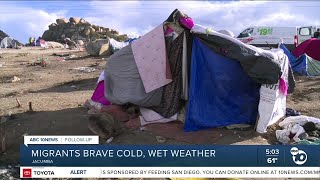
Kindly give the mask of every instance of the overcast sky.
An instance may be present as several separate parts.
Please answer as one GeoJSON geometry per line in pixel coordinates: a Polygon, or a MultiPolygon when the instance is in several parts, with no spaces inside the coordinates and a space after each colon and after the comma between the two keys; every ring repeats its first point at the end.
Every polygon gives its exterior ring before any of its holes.
{"type": "Polygon", "coordinates": [[[58,18],[65,17],[68,19],[72,16],[81,17],[93,24],[115,29],[131,36],[136,36],[144,34],[163,22],[170,14],[176,8],[193,18],[195,23],[210,27],[214,30],[228,29],[232,31],[237,35],[245,28],[249,26],[267,25],[274,26],[291,26],[320,25],[320,17],[319,13],[320,5],[320,1],[275,1],[194,1],[95,1],[74,1],[71,0],[67,1],[0,1],[0,29],[12,37],[23,43],[27,42],[29,36],[41,36],[44,31],[48,29],[48,25],[54,22],[58,18]]]}

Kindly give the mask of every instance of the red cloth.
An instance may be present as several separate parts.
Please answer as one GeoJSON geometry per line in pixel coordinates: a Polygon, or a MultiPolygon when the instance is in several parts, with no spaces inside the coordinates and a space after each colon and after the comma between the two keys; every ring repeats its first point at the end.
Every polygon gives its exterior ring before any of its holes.
{"type": "Polygon", "coordinates": [[[98,102],[104,105],[106,105],[106,106],[111,104],[104,96],[104,79],[102,82],[101,80],[98,84],[98,85],[95,90],[91,98],[93,101],[98,102]]]}
{"type": "Polygon", "coordinates": [[[305,41],[300,44],[293,50],[292,54],[297,58],[304,54],[304,53],[311,57],[312,58],[316,60],[320,61],[320,39],[315,38],[311,38],[311,39],[305,41]]]}

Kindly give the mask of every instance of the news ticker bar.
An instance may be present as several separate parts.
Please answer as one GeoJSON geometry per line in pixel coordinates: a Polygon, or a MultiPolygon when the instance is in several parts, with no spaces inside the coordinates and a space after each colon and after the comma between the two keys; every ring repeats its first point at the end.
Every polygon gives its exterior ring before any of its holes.
{"type": "Polygon", "coordinates": [[[207,167],[135,167],[20,167],[20,177],[23,178],[320,178],[320,167],[217,167],[213,168],[207,167]]]}
{"type": "Polygon", "coordinates": [[[244,145],[163,145],[74,145],[28,145],[30,146],[21,145],[20,150],[20,166],[37,166],[41,167],[45,166],[60,167],[114,167],[206,167],[295,167],[320,167],[320,146],[290,146],[252,145],[248,146],[244,145]]]}

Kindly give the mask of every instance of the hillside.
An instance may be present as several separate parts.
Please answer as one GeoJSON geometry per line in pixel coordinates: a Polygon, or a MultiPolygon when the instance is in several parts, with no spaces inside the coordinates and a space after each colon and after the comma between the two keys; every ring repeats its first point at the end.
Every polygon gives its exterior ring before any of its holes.
{"type": "Polygon", "coordinates": [[[63,43],[63,42],[65,38],[69,38],[74,41],[81,40],[85,42],[92,41],[98,39],[105,39],[108,37],[113,38],[119,41],[123,41],[129,38],[127,36],[126,34],[122,35],[120,35],[118,31],[112,29],[99,26],[90,24],[90,23],[83,19],[83,18],[72,17],[68,20],[65,18],[61,18],[56,20],[56,23],[53,23],[49,25],[49,29],[44,32],[42,36],[43,39],[47,41],[54,41],[63,43]]]}

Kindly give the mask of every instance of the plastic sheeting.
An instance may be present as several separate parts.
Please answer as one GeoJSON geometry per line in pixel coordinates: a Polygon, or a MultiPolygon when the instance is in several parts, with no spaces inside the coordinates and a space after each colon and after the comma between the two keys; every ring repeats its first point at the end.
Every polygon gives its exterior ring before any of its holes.
{"type": "Polygon", "coordinates": [[[110,57],[106,65],[104,76],[105,80],[105,96],[111,103],[120,105],[128,103],[131,103],[139,106],[146,107],[156,106],[159,105],[162,97],[162,88],[157,89],[149,93],[146,93],[136,64],[134,58],[132,50],[130,45],[126,46],[118,51],[110,57]]]}
{"type": "Polygon", "coordinates": [[[109,44],[111,48],[112,53],[114,53],[120,49],[128,45],[130,43],[128,42],[121,42],[114,40],[116,39],[110,38],[109,40],[109,44]]]}
{"type": "Polygon", "coordinates": [[[192,28],[191,32],[193,32],[211,49],[216,52],[234,60],[239,61],[243,69],[252,79],[261,84],[273,84],[277,83],[281,75],[281,69],[280,65],[278,61],[276,61],[276,56],[273,52],[264,50],[244,43],[235,38],[229,36],[212,30],[197,24],[192,28]]]}
{"type": "Polygon", "coordinates": [[[210,49],[197,38],[194,38],[192,54],[191,78],[189,99],[185,125],[184,127],[185,131],[193,131],[201,129],[225,126],[233,124],[254,124],[257,118],[259,98],[259,93],[260,85],[253,81],[244,71],[241,67],[240,63],[220,55],[214,52],[210,49]]]}

